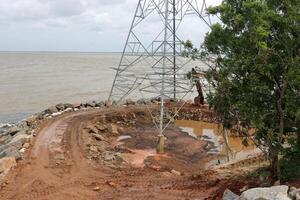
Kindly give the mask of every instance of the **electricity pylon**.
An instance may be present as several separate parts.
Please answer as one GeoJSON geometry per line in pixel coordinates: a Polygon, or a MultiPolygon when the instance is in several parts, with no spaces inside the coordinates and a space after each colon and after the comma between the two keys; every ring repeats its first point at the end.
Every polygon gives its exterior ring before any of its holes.
{"type": "MultiPolygon", "coordinates": [[[[139,0],[129,32],[119,65],[116,69],[116,73],[109,97],[110,101],[114,100],[120,102],[126,98],[130,94],[138,89],[141,92],[150,93],[160,98],[160,123],[159,127],[160,131],[159,136],[161,144],[163,145],[164,115],[164,101],[166,98],[175,100],[179,99],[187,93],[191,91],[191,82],[185,78],[186,74],[183,69],[192,60],[181,57],[181,53],[183,49],[183,41],[190,38],[181,38],[179,32],[180,27],[187,16],[193,15],[199,18],[209,28],[211,23],[210,16],[205,13],[207,6],[205,0],[139,0]]],[[[201,27],[195,27],[196,30],[201,27]]]]}

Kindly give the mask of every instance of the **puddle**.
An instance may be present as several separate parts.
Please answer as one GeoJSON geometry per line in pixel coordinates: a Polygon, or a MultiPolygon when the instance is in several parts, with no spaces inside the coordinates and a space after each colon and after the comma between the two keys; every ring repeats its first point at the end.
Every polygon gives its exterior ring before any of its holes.
{"type": "MultiPolygon", "coordinates": [[[[217,160],[213,160],[211,164],[217,164],[222,163],[226,161],[226,149],[224,144],[223,131],[222,125],[204,122],[197,121],[183,120],[177,120],[175,123],[181,130],[189,134],[190,136],[200,140],[207,141],[209,142],[207,147],[208,151],[208,154],[213,154],[217,156],[217,160]]],[[[231,150],[232,151],[231,160],[238,160],[246,158],[258,153],[260,153],[260,150],[256,148],[254,144],[250,140],[248,146],[244,146],[242,143],[242,138],[234,136],[229,130],[228,133],[228,143],[231,150]]]]}

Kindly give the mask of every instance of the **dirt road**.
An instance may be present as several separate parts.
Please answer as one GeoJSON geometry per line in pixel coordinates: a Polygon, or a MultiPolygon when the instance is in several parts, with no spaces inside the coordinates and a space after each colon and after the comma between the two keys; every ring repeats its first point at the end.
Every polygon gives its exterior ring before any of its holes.
{"type": "Polygon", "coordinates": [[[93,200],[110,199],[137,200],[156,199],[160,200],[177,199],[212,199],[218,187],[219,180],[214,173],[201,169],[207,159],[203,142],[196,140],[180,132],[178,128],[172,127],[166,131],[167,143],[166,155],[161,156],[154,153],[156,141],[156,133],[149,123],[144,122],[147,118],[147,111],[143,108],[132,110],[126,108],[117,110],[107,109],[70,113],[59,116],[45,122],[42,129],[38,132],[33,147],[27,154],[26,158],[9,174],[7,184],[0,190],[0,199],[5,200],[93,200]],[[86,127],[98,122],[106,125],[112,123],[117,124],[121,135],[127,135],[132,139],[117,142],[118,135],[112,134],[112,130],[108,129],[101,132],[104,138],[95,140],[86,127]],[[94,144],[99,146],[104,145],[102,153],[96,149],[98,155],[114,150],[122,160],[112,159],[111,163],[95,156],[90,149],[94,144]],[[124,113],[135,118],[135,126],[126,125],[123,118],[124,113]]]}

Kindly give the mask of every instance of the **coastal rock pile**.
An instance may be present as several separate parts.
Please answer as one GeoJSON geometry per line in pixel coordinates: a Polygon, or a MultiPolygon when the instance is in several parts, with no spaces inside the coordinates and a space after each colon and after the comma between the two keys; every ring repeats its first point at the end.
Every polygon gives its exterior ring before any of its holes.
{"type": "Polygon", "coordinates": [[[30,142],[32,138],[33,132],[28,125],[26,121],[22,121],[14,125],[8,125],[4,126],[1,128],[0,137],[0,181],[10,170],[10,169],[16,166],[16,161],[22,158],[23,154],[30,146],[30,142]]]}
{"type": "Polygon", "coordinates": [[[300,189],[297,189],[294,187],[289,188],[289,187],[285,185],[281,185],[279,186],[275,186],[267,188],[268,187],[257,188],[253,188],[248,190],[244,192],[239,196],[227,189],[224,193],[223,196],[223,200],[300,200],[300,189]]]}
{"type": "Polygon", "coordinates": [[[12,126],[6,127],[0,135],[0,159],[6,157],[13,157],[17,160],[21,158],[22,157],[23,145],[26,144],[25,147],[27,147],[29,142],[30,142],[32,136],[32,132],[26,121],[24,121],[12,126]]]}

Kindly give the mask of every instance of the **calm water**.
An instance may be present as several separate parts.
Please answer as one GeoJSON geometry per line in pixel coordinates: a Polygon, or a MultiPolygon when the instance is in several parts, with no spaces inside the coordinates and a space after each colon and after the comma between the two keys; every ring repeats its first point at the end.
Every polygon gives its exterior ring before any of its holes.
{"type": "Polygon", "coordinates": [[[32,114],[40,111],[52,105],[62,102],[83,102],[91,100],[103,100],[107,99],[114,75],[114,70],[109,68],[117,66],[121,55],[117,53],[0,53],[0,123],[13,122],[20,120],[32,114]]]}
{"type": "MultiPolygon", "coordinates": [[[[50,106],[65,102],[72,103],[79,103],[94,100],[107,100],[115,74],[115,72],[112,68],[116,68],[120,62],[121,53],[17,53],[15,52],[11,53],[0,52],[0,124],[10,122],[15,122],[49,107],[50,106]]],[[[139,64],[131,71],[136,74],[140,73],[143,74],[148,70],[153,71],[149,66],[149,61],[139,64]]],[[[185,68],[182,72],[184,74],[191,70],[192,67],[201,66],[201,62],[194,61],[186,63],[185,68]]],[[[149,94],[141,94],[137,92],[129,96],[133,98],[150,97],[149,94]]],[[[186,98],[193,98],[195,94],[189,94],[186,98]]],[[[184,57],[179,59],[185,64],[184,57]]]]}
{"type": "MultiPolygon", "coordinates": [[[[183,131],[188,133],[191,136],[201,140],[209,141],[214,146],[208,153],[218,155],[220,160],[224,159],[226,155],[226,151],[224,143],[223,130],[222,126],[217,124],[210,123],[197,121],[183,120],[176,121],[176,125],[180,127],[183,131]]],[[[228,132],[228,144],[230,148],[232,153],[230,154],[231,160],[238,160],[255,154],[260,152],[260,150],[256,148],[254,144],[250,140],[248,146],[242,145],[242,138],[234,136],[229,130],[228,132]]]]}

